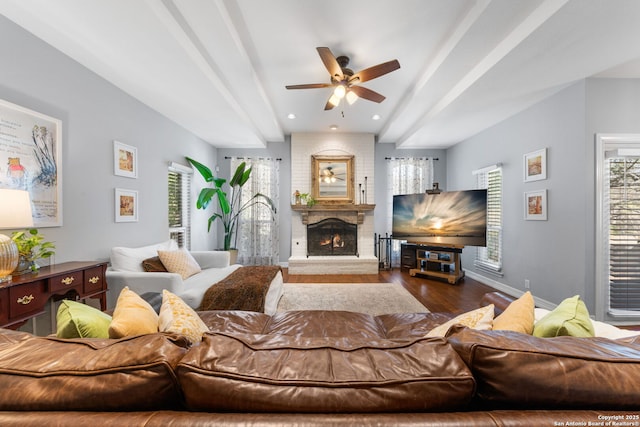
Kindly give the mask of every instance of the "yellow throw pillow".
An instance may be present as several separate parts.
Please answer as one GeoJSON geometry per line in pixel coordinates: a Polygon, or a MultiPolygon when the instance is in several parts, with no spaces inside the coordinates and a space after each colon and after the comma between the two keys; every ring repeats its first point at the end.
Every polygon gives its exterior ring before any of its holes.
{"type": "Polygon", "coordinates": [[[158,255],[162,263],[169,272],[180,274],[183,280],[201,271],[201,269],[199,265],[193,257],[185,248],[173,251],[168,251],[158,250],[158,255]]]}
{"type": "Polygon", "coordinates": [[[457,325],[462,325],[473,329],[482,330],[490,330],[492,327],[492,322],[494,315],[494,304],[490,304],[486,306],[472,311],[464,313],[433,329],[425,337],[444,337],[447,333],[450,327],[457,325]]]}
{"type": "Polygon", "coordinates": [[[186,304],[181,298],[166,290],[163,290],[163,301],[160,309],[159,322],[159,328],[160,332],[164,332],[173,333],[184,336],[193,343],[200,342],[204,333],[210,330],[193,309],[186,304]]]}
{"type": "Polygon", "coordinates": [[[109,329],[109,338],[120,338],[130,336],[140,335],[158,332],[158,315],[151,306],[151,305],[126,286],[121,292],[116,303],[109,329]]]}
{"type": "Polygon", "coordinates": [[[493,330],[503,330],[519,332],[532,335],[535,320],[534,315],[535,302],[530,291],[528,291],[515,301],[514,301],[505,309],[503,313],[496,317],[493,321],[493,330]]]}

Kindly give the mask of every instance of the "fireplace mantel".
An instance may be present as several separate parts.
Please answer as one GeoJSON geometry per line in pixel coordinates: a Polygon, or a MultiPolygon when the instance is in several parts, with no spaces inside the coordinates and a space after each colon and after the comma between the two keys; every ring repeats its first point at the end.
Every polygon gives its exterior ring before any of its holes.
{"type": "Polygon", "coordinates": [[[301,213],[302,224],[308,224],[308,218],[310,213],[325,213],[338,212],[345,213],[352,212],[357,213],[357,224],[363,224],[365,212],[373,211],[376,205],[374,204],[364,204],[342,203],[336,203],[334,204],[317,204],[312,206],[302,205],[303,204],[297,205],[298,204],[291,205],[292,210],[301,213]]]}

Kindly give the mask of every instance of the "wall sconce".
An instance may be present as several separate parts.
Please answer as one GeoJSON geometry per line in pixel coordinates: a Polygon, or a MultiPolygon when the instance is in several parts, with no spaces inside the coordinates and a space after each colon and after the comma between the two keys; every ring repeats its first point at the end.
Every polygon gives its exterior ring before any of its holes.
{"type": "MultiPolygon", "coordinates": [[[[5,189],[0,189],[0,225],[0,229],[13,229],[29,227],[33,226],[33,222],[30,198],[28,191],[5,189]]],[[[8,236],[0,233],[0,283],[11,281],[11,275],[17,266],[19,259],[18,249],[14,241],[8,236]]]]}

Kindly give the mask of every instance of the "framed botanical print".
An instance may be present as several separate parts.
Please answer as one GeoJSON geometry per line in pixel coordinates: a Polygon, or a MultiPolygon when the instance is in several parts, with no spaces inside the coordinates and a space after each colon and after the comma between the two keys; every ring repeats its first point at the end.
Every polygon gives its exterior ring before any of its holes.
{"type": "Polygon", "coordinates": [[[138,222],[138,191],[116,188],[115,191],[115,222],[138,222]]]}
{"type": "Polygon", "coordinates": [[[538,150],[524,155],[524,182],[543,180],[547,179],[547,161],[546,148],[544,149],[538,150]]]}
{"type": "Polygon", "coordinates": [[[547,204],[547,189],[541,190],[525,192],[525,220],[547,220],[548,205],[547,204]]]}
{"type": "Polygon", "coordinates": [[[137,154],[137,148],[117,141],[114,141],[114,175],[132,178],[138,178],[137,154]]]}

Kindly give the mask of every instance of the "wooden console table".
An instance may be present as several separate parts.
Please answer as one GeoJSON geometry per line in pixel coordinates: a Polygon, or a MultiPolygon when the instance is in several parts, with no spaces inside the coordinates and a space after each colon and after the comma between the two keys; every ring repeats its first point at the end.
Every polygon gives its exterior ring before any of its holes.
{"type": "Polygon", "coordinates": [[[107,285],[105,277],[107,262],[67,262],[50,266],[41,267],[37,272],[14,276],[11,282],[0,284],[0,327],[16,329],[32,318],[44,313],[47,302],[51,299],[61,299],[65,297],[76,299],[82,299],[91,298],[100,300],[101,311],[106,311],[106,299],[107,285]]]}

